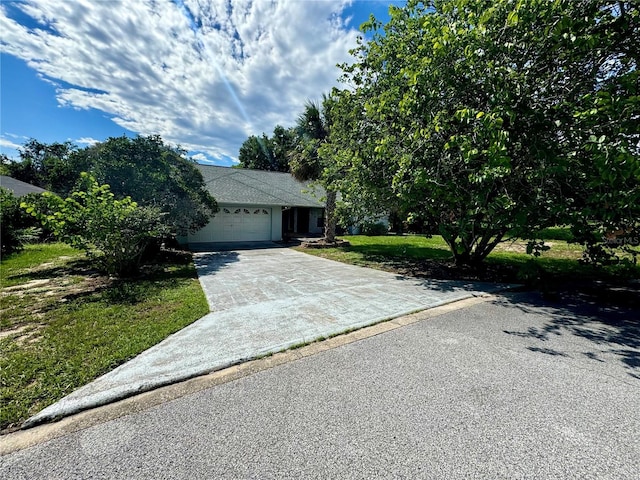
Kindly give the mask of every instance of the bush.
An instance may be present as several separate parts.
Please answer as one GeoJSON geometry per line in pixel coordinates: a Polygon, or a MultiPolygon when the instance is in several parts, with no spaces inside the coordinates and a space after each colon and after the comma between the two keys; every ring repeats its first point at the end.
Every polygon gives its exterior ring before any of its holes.
{"type": "Polygon", "coordinates": [[[37,240],[41,231],[36,227],[37,223],[20,206],[20,201],[7,189],[0,187],[0,234],[1,252],[3,255],[15,252],[21,250],[23,245],[28,242],[37,240]]]}
{"type": "Polygon", "coordinates": [[[571,242],[575,239],[569,227],[561,227],[551,227],[543,229],[538,232],[534,235],[534,238],[544,240],[558,240],[567,242],[571,242]]]}
{"type": "Polygon", "coordinates": [[[388,234],[388,226],[381,222],[367,222],[362,225],[361,231],[363,235],[372,236],[380,236],[388,234]]]}
{"type": "Polygon", "coordinates": [[[145,251],[149,245],[166,234],[167,229],[163,224],[159,209],[148,207],[140,207],[128,197],[121,200],[115,198],[108,185],[99,185],[93,177],[83,172],[82,177],[83,189],[75,190],[66,200],[47,192],[42,195],[43,203],[25,202],[21,205],[31,214],[42,222],[44,226],[50,228],[60,240],[85,251],[88,256],[96,260],[97,267],[107,273],[122,276],[129,276],[138,272],[145,251]]]}

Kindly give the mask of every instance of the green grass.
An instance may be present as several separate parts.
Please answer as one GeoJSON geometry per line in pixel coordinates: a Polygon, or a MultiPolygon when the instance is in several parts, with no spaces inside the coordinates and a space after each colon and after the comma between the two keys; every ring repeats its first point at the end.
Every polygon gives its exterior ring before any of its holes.
{"type": "MultiPolygon", "coordinates": [[[[431,264],[450,265],[452,261],[452,255],[446,244],[440,236],[435,235],[430,238],[418,235],[403,235],[369,236],[357,235],[340,237],[351,243],[349,247],[321,249],[299,249],[306,253],[346,263],[401,273],[422,274],[426,276],[437,275],[432,268],[424,266],[427,262],[431,264]]],[[[640,267],[629,269],[613,267],[598,269],[578,262],[582,255],[582,248],[578,245],[568,243],[561,238],[566,238],[567,229],[557,228],[544,233],[549,238],[546,242],[551,248],[533,261],[531,255],[526,254],[526,242],[518,240],[499,244],[486,260],[487,267],[495,269],[500,269],[512,277],[504,280],[515,281],[524,280],[531,274],[532,262],[536,272],[548,278],[611,278],[623,276],[640,277],[640,267]]],[[[457,275],[448,269],[448,274],[457,275]]]]}
{"type": "Polygon", "coordinates": [[[319,249],[297,249],[306,253],[356,265],[378,267],[395,259],[411,259],[416,260],[428,258],[446,260],[452,256],[440,237],[427,238],[417,235],[397,236],[393,235],[381,236],[371,236],[357,235],[340,237],[350,242],[350,247],[319,249]]]}
{"type": "Polygon", "coordinates": [[[0,401],[0,429],[11,429],[45,407],[128,360],[206,314],[209,309],[189,257],[176,256],[147,270],[139,279],[116,280],[96,274],[80,252],[62,244],[30,245],[22,252],[3,259],[1,264],[0,303],[2,318],[0,325],[0,401]]]}
{"type": "Polygon", "coordinates": [[[568,227],[563,227],[560,226],[556,227],[549,227],[539,231],[536,237],[543,240],[561,240],[567,242],[571,241],[573,239],[573,235],[568,227]]]}
{"type": "Polygon", "coordinates": [[[38,274],[30,270],[45,264],[45,267],[59,267],[64,265],[68,266],[71,261],[78,261],[82,262],[85,258],[83,253],[66,244],[60,243],[52,243],[50,244],[38,244],[26,245],[23,251],[18,253],[14,253],[2,258],[1,264],[2,268],[0,272],[0,288],[4,288],[10,286],[19,284],[28,278],[33,280],[38,274]]]}

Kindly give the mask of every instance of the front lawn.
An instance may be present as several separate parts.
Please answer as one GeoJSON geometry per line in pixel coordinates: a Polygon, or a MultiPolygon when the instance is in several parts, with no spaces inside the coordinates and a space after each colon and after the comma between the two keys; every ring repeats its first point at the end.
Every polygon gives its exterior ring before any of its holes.
{"type": "Polygon", "coordinates": [[[450,250],[440,236],[435,235],[430,238],[420,235],[401,235],[369,236],[358,235],[341,237],[350,243],[349,247],[318,249],[298,249],[306,253],[347,263],[375,268],[401,274],[441,279],[455,279],[518,282],[564,281],[568,278],[575,279],[620,279],[624,277],[640,277],[640,265],[630,269],[623,267],[609,267],[601,270],[579,263],[583,251],[579,245],[571,244],[563,240],[554,238],[545,242],[551,248],[533,261],[531,255],[526,254],[526,241],[516,241],[499,244],[486,260],[484,268],[480,270],[454,266],[450,250]]]}
{"type": "Polygon", "coordinates": [[[179,252],[167,253],[162,261],[146,266],[142,275],[137,279],[119,280],[103,276],[94,271],[82,253],[64,244],[40,244],[27,246],[24,251],[2,259],[0,281],[0,400],[0,430],[13,429],[29,417],[99,376],[111,370],[208,313],[208,305],[197,278],[190,255],[179,252]]]}

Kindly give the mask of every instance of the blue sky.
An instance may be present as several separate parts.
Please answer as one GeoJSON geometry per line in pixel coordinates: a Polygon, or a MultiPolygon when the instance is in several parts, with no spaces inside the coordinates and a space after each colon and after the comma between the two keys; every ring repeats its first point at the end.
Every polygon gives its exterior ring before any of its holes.
{"type": "Polygon", "coordinates": [[[337,84],[340,71],[335,64],[351,60],[348,50],[355,46],[360,24],[372,14],[386,22],[389,4],[399,5],[405,1],[381,0],[352,1],[330,0],[113,0],[43,0],[15,2],[0,0],[0,152],[17,159],[17,148],[30,138],[49,143],[70,140],[82,147],[113,136],[159,134],[167,142],[180,145],[200,162],[231,166],[236,159],[240,145],[249,135],[270,134],[276,124],[291,126],[307,99],[317,99],[337,84]]]}

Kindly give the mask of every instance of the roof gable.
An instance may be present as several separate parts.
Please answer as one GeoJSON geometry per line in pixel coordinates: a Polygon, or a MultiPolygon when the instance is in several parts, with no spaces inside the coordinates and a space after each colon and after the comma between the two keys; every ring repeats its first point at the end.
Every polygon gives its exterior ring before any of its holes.
{"type": "Polygon", "coordinates": [[[0,187],[6,188],[10,191],[17,197],[21,197],[31,193],[42,193],[46,191],[46,190],[36,186],[13,178],[8,176],[0,175],[0,187]]]}
{"type": "Polygon", "coordinates": [[[202,174],[208,191],[213,195],[218,203],[241,204],[275,205],[305,207],[324,207],[322,200],[325,194],[324,189],[318,185],[313,185],[309,182],[299,182],[291,174],[287,173],[203,165],[197,164],[196,166],[202,174]]]}

